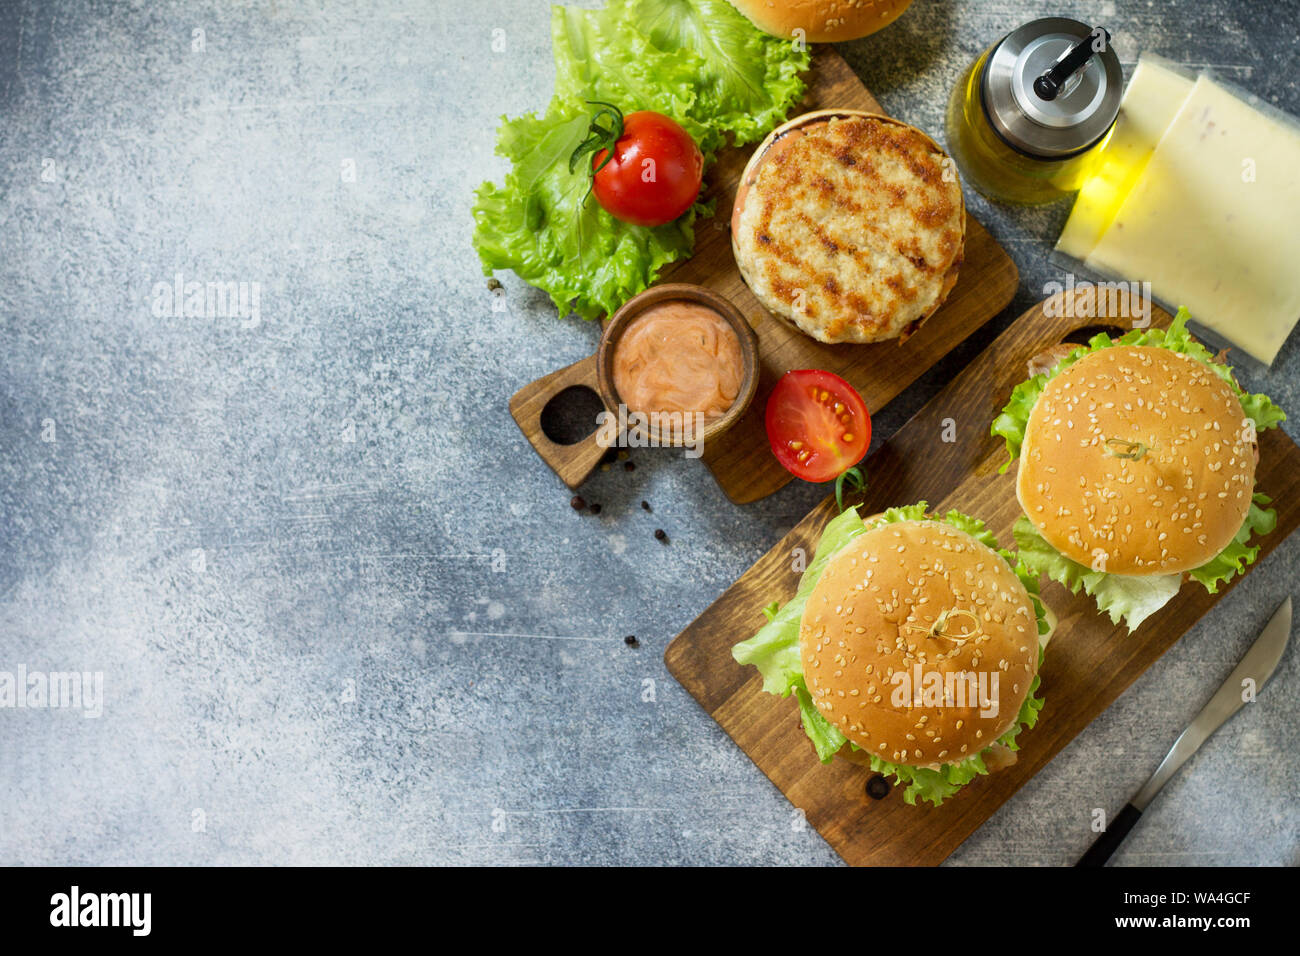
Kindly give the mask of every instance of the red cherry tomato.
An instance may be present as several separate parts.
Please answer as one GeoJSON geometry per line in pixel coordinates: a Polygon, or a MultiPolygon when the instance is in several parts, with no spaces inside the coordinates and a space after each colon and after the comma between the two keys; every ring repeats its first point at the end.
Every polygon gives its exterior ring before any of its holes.
{"type": "Polygon", "coordinates": [[[833,479],[862,460],[870,444],[871,420],[863,399],[854,388],[837,375],[823,370],[792,370],[779,380],[767,401],[765,417],[766,430],[773,453],[784,467],[797,477],[810,482],[825,482],[833,479]]]}
{"type": "Polygon", "coordinates": [[[599,204],[617,219],[639,226],[658,226],[675,220],[689,209],[698,196],[702,181],[703,157],[691,135],[671,118],[652,111],[637,111],[625,116],[609,162],[604,162],[610,151],[602,148],[592,156],[593,191],[599,204]]]}

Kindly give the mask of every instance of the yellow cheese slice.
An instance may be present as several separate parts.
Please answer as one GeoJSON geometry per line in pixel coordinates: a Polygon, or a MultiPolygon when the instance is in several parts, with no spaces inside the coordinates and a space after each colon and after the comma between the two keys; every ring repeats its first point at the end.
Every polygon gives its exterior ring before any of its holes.
{"type": "Polygon", "coordinates": [[[1128,279],[1151,282],[1155,297],[1171,305],[1186,305],[1195,320],[1269,365],[1300,317],[1300,160],[1300,134],[1294,124],[1256,109],[1204,74],[1199,77],[1104,233],[1084,261],[1086,268],[1128,279]]]}
{"type": "Polygon", "coordinates": [[[1070,216],[1055,249],[1080,261],[1085,260],[1110,224],[1122,201],[1135,183],[1161,138],[1193,87],[1193,79],[1159,57],[1143,52],[1125,92],[1114,128],[1094,158],[1093,167],[1078,194],[1070,216]]]}

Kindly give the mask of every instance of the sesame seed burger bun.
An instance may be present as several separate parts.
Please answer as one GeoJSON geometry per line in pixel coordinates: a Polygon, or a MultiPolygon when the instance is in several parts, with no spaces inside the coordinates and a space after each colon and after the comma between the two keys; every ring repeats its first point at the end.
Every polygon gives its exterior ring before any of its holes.
{"type": "Polygon", "coordinates": [[[800,35],[795,31],[803,31],[802,36],[808,42],[840,42],[864,37],[888,25],[906,10],[912,0],[731,0],[734,6],[761,30],[778,37],[791,38],[800,35]]]}
{"type": "Polygon", "coordinates": [[[855,538],[827,564],[807,603],[800,627],[800,652],[806,685],[816,708],[853,743],[888,762],[931,768],[964,760],[990,746],[1014,726],[1038,669],[1039,639],[1034,603],[1014,571],[1000,555],[968,534],[938,520],[883,522],[855,538]],[[910,673],[917,663],[924,672],[998,674],[997,715],[981,716],[977,701],[962,707],[895,707],[893,673],[910,673]]]}
{"type": "Polygon", "coordinates": [[[1164,347],[1107,347],[1082,357],[1046,383],[1028,419],[1017,478],[1017,492],[1023,511],[1049,544],[1075,562],[1109,573],[1136,576],[1185,572],[1207,563],[1230,543],[1245,521],[1252,497],[1257,456],[1253,434],[1239,400],[1230,385],[1197,360],[1164,347]]]}

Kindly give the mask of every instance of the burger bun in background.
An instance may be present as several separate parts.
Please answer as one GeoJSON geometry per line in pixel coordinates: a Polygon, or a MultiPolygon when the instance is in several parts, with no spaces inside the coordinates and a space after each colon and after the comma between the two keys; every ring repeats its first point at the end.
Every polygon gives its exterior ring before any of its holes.
{"type": "Polygon", "coordinates": [[[801,35],[805,41],[815,43],[848,41],[867,36],[890,24],[910,6],[912,0],[731,0],[732,4],[760,29],[774,36],[790,38],[801,35]]]}
{"type": "Polygon", "coordinates": [[[1123,576],[1180,574],[1207,564],[1234,540],[1249,513],[1255,481],[1257,448],[1242,407],[1232,387],[1210,368],[1183,354],[1159,347],[1115,346],[1086,355],[1047,382],[1027,421],[1017,477],[1017,495],[1025,515],[1050,545],[1075,563],[1123,576]],[[1118,441],[1122,456],[1107,451],[1118,441]]]}

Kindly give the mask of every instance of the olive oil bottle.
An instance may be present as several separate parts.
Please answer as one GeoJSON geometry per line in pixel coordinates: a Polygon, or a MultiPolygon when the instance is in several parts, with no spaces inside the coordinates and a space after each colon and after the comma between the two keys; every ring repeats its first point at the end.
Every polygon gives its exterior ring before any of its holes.
{"type": "Polygon", "coordinates": [[[946,118],[947,142],[966,183],[995,201],[1024,204],[1049,202],[1070,195],[1085,181],[1098,148],[1112,129],[1122,95],[1122,70],[1105,30],[1064,18],[1043,18],[1016,29],[989,48],[966,69],[951,95],[946,118]]]}

